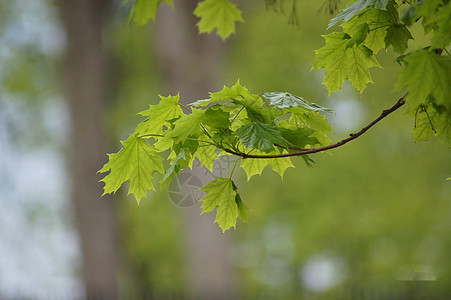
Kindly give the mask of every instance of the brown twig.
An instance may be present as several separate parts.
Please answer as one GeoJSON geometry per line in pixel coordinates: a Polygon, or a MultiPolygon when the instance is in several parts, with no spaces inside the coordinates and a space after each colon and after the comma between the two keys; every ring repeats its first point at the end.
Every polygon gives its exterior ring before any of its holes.
{"type": "Polygon", "coordinates": [[[305,149],[299,152],[288,153],[275,155],[253,155],[235,151],[228,149],[223,149],[225,152],[242,157],[243,159],[250,158],[261,159],[289,157],[306,155],[321,152],[339,147],[357,138],[363,134],[380,121],[393,112],[398,109],[405,104],[404,98],[408,95],[406,94],[398,100],[397,103],[390,108],[382,111],[381,115],[359,131],[360,132],[349,134],[349,137],[338,142],[327,146],[317,148],[305,149]]]}

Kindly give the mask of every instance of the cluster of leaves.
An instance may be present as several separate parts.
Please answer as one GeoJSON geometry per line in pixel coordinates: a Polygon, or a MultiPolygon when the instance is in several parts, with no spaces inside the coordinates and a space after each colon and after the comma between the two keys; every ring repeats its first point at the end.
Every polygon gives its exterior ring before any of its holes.
{"type": "MultiPolygon", "coordinates": [[[[300,155],[309,166],[313,161],[306,155],[338,147],[359,136],[387,115],[407,102],[407,113],[415,119],[414,134],[415,141],[423,141],[437,135],[443,144],[451,145],[451,61],[448,50],[451,40],[451,5],[448,0],[397,1],[393,0],[357,0],[352,2],[330,21],[329,28],[341,23],[341,30],[324,36],[326,45],[317,51],[312,69],[325,69],[326,74],[323,82],[330,94],[340,89],[343,82],[347,80],[361,93],[372,80],[369,69],[380,66],[375,56],[380,50],[392,47],[399,56],[396,60],[402,67],[393,89],[397,91],[407,90],[405,94],[392,109],[385,110],[381,116],[359,132],[335,144],[327,146],[330,142],[326,133],[332,131],[324,116],[319,114],[330,110],[288,93],[272,92],[261,96],[253,94],[238,83],[217,93],[211,93],[210,98],[190,103],[191,109],[179,103],[179,96],[162,97],[160,102],[140,114],[148,118],[137,126],[135,132],[123,143],[123,149],[118,153],[109,155],[109,161],[99,172],[111,172],[103,180],[105,193],[114,193],[125,181],[130,183],[129,191],[139,201],[150,190],[154,190],[153,175],[161,172],[160,189],[164,189],[183,168],[191,167],[195,158],[211,171],[217,155],[235,155],[242,159],[240,166],[246,171],[248,178],[260,173],[268,165],[282,176],[287,168],[292,166],[291,157],[300,155]],[[409,50],[408,40],[414,39],[409,29],[416,22],[421,23],[425,33],[430,35],[430,44],[420,49],[409,50]],[[168,151],[169,166],[165,168],[163,162],[168,151]],[[189,113],[184,115],[182,107],[189,113]]],[[[224,231],[236,225],[237,216],[247,222],[247,210],[231,178],[218,177],[202,188],[206,192],[202,207],[204,213],[218,208],[216,221],[224,231]]],[[[228,0],[205,0],[200,2],[193,13],[201,19],[197,25],[200,33],[210,33],[214,28],[223,40],[235,31],[235,22],[242,21],[240,10],[228,0]]],[[[172,0],[128,0],[134,2],[131,17],[139,26],[154,18],[160,1],[172,5],[172,0]]],[[[283,0],[266,0],[267,5],[273,8],[283,0]]],[[[337,0],[328,0],[329,8],[334,9],[337,4],[337,0]]],[[[293,0],[293,11],[297,11],[293,0]]]]}
{"type": "Polygon", "coordinates": [[[326,41],[325,46],[316,51],[316,55],[313,66],[314,69],[324,68],[326,73],[323,83],[327,88],[330,94],[340,89],[343,82],[348,79],[356,89],[362,92],[372,80],[369,69],[373,67],[380,67],[375,55],[380,50],[392,47],[394,52],[400,55],[396,60],[403,67],[394,86],[394,91],[401,91],[406,90],[408,94],[404,99],[408,103],[407,114],[415,119],[414,134],[415,141],[424,141],[437,134],[442,144],[451,145],[451,59],[447,50],[451,42],[451,6],[447,0],[409,1],[377,0],[359,0],[351,3],[329,22],[329,28],[342,21],[342,31],[329,34],[324,36],[326,41]],[[430,33],[430,44],[423,48],[409,51],[408,42],[413,37],[409,29],[415,22],[420,22],[426,34],[430,33]]]}
{"type": "MultiPolygon", "coordinates": [[[[407,114],[415,119],[414,132],[414,141],[425,141],[436,135],[445,145],[451,145],[451,61],[448,50],[451,40],[451,5],[448,0],[401,0],[357,0],[352,2],[330,21],[329,28],[341,22],[341,30],[325,35],[325,46],[316,51],[313,69],[325,68],[326,74],[323,82],[330,94],[341,89],[342,83],[347,80],[361,93],[372,81],[370,73],[371,67],[381,67],[375,56],[380,50],[391,48],[400,55],[396,60],[403,68],[394,87],[395,91],[407,90],[408,94],[405,98],[408,104],[407,114]],[[421,23],[425,34],[430,34],[430,45],[409,51],[408,42],[413,37],[409,29],[414,23],[421,23]]],[[[225,39],[235,31],[235,22],[242,22],[241,11],[228,0],[204,0],[199,3],[194,13],[200,20],[197,25],[200,33],[209,33],[216,29],[221,38],[225,39]]],[[[155,17],[159,2],[165,2],[172,7],[172,0],[135,0],[131,15],[137,25],[143,25],[155,17]]],[[[265,0],[266,7],[283,11],[284,0],[265,0]]],[[[297,23],[297,0],[291,0],[290,22],[297,23]]],[[[323,3],[331,12],[335,10],[339,1],[335,0],[328,0],[323,3]]]]}
{"type": "MultiPolygon", "coordinates": [[[[165,189],[174,177],[183,169],[192,166],[194,160],[198,159],[201,164],[212,171],[214,161],[220,155],[236,155],[243,159],[240,165],[245,171],[249,180],[253,175],[260,174],[267,165],[282,176],[287,168],[294,167],[290,157],[277,157],[284,154],[294,153],[313,147],[327,145],[330,141],[326,133],[332,131],[324,115],[320,114],[331,110],[288,93],[275,92],[265,93],[263,97],[251,93],[238,82],[233,86],[210,94],[210,98],[189,104],[190,108],[179,103],[179,96],[162,97],[159,103],[140,113],[147,118],[137,126],[136,130],[126,141],[122,142],[123,148],[120,152],[109,155],[109,161],[99,172],[111,172],[102,180],[105,184],[104,193],[115,193],[124,182],[129,182],[129,193],[133,194],[138,202],[151,190],[155,190],[153,180],[155,173],[161,173],[160,189],[165,189]],[[166,169],[163,162],[166,156],[170,163],[166,169]],[[182,108],[186,110],[188,114],[183,113],[182,108]]],[[[206,193],[202,204],[203,213],[210,212],[217,207],[216,221],[224,231],[235,226],[238,217],[247,222],[247,210],[231,178],[218,177],[202,188],[206,193]]],[[[313,162],[307,155],[302,155],[303,160],[309,165],[313,162]]]]}

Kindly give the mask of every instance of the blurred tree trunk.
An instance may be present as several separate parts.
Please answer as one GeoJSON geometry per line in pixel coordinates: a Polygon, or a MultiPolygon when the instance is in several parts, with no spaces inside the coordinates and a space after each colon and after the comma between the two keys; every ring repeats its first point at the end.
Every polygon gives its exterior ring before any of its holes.
{"type": "Polygon", "coordinates": [[[77,226],[81,243],[83,262],[82,266],[87,298],[92,299],[117,299],[117,230],[115,204],[110,196],[100,197],[102,193],[102,184],[98,182],[100,178],[96,173],[106,160],[106,150],[105,143],[107,134],[103,127],[103,117],[108,100],[108,61],[103,47],[102,38],[109,0],[60,0],[59,5],[62,21],[65,27],[67,44],[64,74],[66,97],[69,103],[72,125],[71,139],[70,166],[72,189],[72,197],[76,213],[77,226]]]}
{"type": "MultiPolygon", "coordinates": [[[[157,14],[158,35],[157,46],[160,69],[165,75],[164,79],[172,95],[181,94],[181,102],[186,104],[195,100],[207,98],[209,91],[218,90],[218,78],[220,78],[220,49],[222,45],[219,37],[212,35],[198,35],[196,24],[197,20],[193,15],[193,11],[199,1],[193,0],[174,1],[175,10],[171,11],[167,5],[161,5],[157,14]]],[[[184,227],[185,232],[186,256],[188,263],[188,281],[196,299],[231,299],[234,294],[234,277],[232,264],[229,258],[229,248],[227,238],[214,222],[215,214],[200,215],[200,207],[199,203],[194,207],[180,210],[185,222],[184,227]]]]}

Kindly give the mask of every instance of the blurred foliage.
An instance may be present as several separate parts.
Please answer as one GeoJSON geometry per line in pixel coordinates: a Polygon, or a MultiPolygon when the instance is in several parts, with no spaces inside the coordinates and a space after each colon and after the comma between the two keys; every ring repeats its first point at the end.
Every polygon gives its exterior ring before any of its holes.
{"type": "Polygon", "coordinates": [[[53,30],[55,23],[55,16],[44,16],[52,12],[53,7],[43,8],[41,4],[36,3],[26,8],[21,10],[21,1],[16,2],[3,2],[0,6],[0,39],[2,43],[0,50],[0,115],[3,119],[3,124],[8,130],[11,143],[24,148],[29,147],[40,147],[55,146],[55,135],[52,120],[46,119],[57,111],[62,109],[61,103],[57,104],[58,88],[60,83],[58,79],[58,46],[57,39],[48,35],[57,34],[59,30],[53,30]],[[36,17],[31,13],[35,8],[38,12],[36,17]],[[41,16],[47,17],[47,22],[42,21],[41,16]],[[34,28],[31,24],[37,25],[34,28]]]}
{"type": "Polygon", "coordinates": [[[125,277],[123,283],[124,294],[140,298],[144,295],[157,295],[184,294],[186,286],[184,284],[186,274],[183,259],[183,243],[184,239],[180,231],[181,227],[180,217],[172,204],[167,198],[167,194],[155,193],[151,198],[143,200],[139,206],[132,198],[121,201],[119,209],[121,215],[120,220],[123,225],[121,235],[125,253],[125,277]]]}

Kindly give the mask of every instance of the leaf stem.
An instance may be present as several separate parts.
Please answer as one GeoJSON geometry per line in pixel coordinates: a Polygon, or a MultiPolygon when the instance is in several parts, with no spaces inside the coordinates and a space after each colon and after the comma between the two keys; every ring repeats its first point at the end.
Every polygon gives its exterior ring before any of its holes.
{"type": "Polygon", "coordinates": [[[164,135],[158,134],[142,134],[144,135],[139,135],[138,138],[153,137],[164,137],[164,135]]]}
{"type": "Polygon", "coordinates": [[[206,135],[211,139],[212,137],[206,128],[201,122],[200,124],[201,126],[206,135]]]}
{"type": "Polygon", "coordinates": [[[207,140],[193,138],[189,138],[189,137],[185,139],[193,141],[204,142],[210,144],[219,148],[218,145],[217,145],[214,143],[207,140]]]}
{"type": "Polygon", "coordinates": [[[184,108],[188,113],[191,113],[191,111],[188,107],[181,103],[178,103],[180,107],[184,108]]]}
{"type": "Polygon", "coordinates": [[[286,112],[286,113],[274,119],[274,123],[275,122],[281,118],[287,115],[288,114],[290,113],[288,112],[286,112]]]}
{"type": "Polygon", "coordinates": [[[230,124],[232,124],[241,112],[245,107],[243,105],[242,107],[234,117],[231,122],[230,124]]]}
{"type": "Polygon", "coordinates": [[[229,179],[231,179],[237,164],[240,159],[243,159],[241,157],[236,160],[232,170],[230,174],[229,179]]]}

